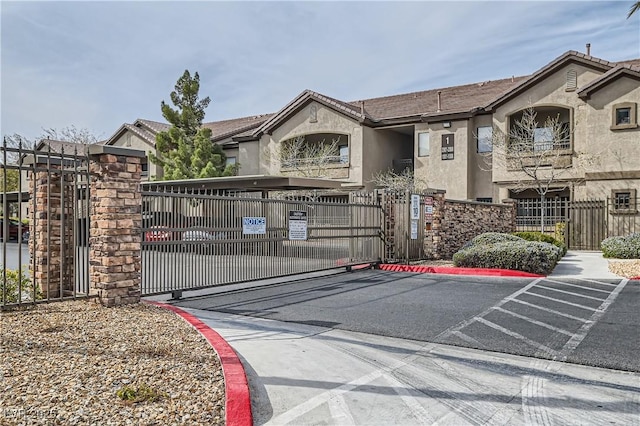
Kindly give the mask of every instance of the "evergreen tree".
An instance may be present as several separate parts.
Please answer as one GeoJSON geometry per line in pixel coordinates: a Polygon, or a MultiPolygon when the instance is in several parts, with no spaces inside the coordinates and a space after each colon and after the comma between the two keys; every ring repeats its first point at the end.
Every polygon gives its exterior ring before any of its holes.
{"type": "Polygon", "coordinates": [[[156,154],[150,153],[150,160],[163,168],[163,179],[172,180],[228,176],[236,174],[236,166],[230,165],[225,167],[226,157],[221,147],[211,141],[211,130],[202,127],[206,108],[210,101],[209,97],[199,100],[198,94],[200,85],[198,72],[192,78],[189,71],[185,70],[184,74],[179,78],[175,86],[175,90],[171,92],[170,97],[175,109],[163,101],[161,103],[162,116],[172,125],[168,131],[160,132],[156,135],[156,154]]]}

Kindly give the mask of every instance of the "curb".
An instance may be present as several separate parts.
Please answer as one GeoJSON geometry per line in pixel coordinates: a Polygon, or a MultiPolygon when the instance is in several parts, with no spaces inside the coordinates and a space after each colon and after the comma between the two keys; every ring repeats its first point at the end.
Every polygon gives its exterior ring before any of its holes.
{"type": "Polygon", "coordinates": [[[458,275],[494,276],[509,277],[520,277],[535,278],[544,277],[544,275],[535,274],[521,271],[502,269],[476,268],[448,267],[440,267],[413,265],[395,264],[381,264],[380,269],[388,271],[403,272],[428,273],[458,275]]]}
{"type": "Polygon", "coordinates": [[[170,310],[180,316],[192,326],[204,337],[217,353],[222,366],[225,386],[225,424],[228,426],[251,426],[253,422],[251,410],[250,394],[245,372],[243,367],[237,355],[233,349],[217,332],[193,315],[188,313],[180,308],[162,302],[150,301],[143,301],[146,303],[170,310]]]}

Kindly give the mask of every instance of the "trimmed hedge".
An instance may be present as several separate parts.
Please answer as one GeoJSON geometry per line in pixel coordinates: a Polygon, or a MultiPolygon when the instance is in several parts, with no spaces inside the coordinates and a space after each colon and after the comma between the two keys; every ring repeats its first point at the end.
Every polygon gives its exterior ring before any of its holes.
{"type": "Polygon", "coordinates": [[[621,237],[611,237],[607,238],[601,242],[601,249],[604,257],[607,258],[632,259],[640,259],[640,233],[634,233],[627,236],[621,237]]]}
{"type": "Polygon", "coordinates": [[[528,241],[512,234],[486,233],[475,237],[453,256],[454,265],[461,267],[486,268],[497,268],[523,271],[543,275],[549,275],[564,254],[564,250],[557,246],[546,242],[536,241],[528,241]]]}
{"type": "Polygon", "coordinates": [[[549,243],[559,247],[562,251],[563,257],[566,253],[567,249],[564,243],[551,236],[535,231],[528,232],[515,232],[511,234],[524,239],[528,241],[536,241],[549,243]]]}

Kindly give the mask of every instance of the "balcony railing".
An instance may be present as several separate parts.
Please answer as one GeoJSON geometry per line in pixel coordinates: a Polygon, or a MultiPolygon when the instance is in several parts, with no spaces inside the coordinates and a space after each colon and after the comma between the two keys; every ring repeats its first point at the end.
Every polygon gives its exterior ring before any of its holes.
{"type": "Polygon", "coordinates": [[[322,164],[336,164],[349,165],[349,155],[333,155],[333,156],[302,158],[291,159],[283,160],[281,164],[283,168],[289,168],[310,166],[322,164]]]}

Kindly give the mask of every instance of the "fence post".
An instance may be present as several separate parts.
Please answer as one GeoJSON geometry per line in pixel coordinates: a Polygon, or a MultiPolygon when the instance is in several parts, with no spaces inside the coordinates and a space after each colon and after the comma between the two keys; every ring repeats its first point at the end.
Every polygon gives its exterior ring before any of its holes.
{"type": "Polygon", "coordinates": [[[106,306],[114,306],[137,303],[140,299],[142,200],[140,186],[141,160],[146,154],[142,151],[93,144],[89,149],[91,183],[90,238],[89,267],[93,293],[97,295],[101,303],[106,306]]]}

